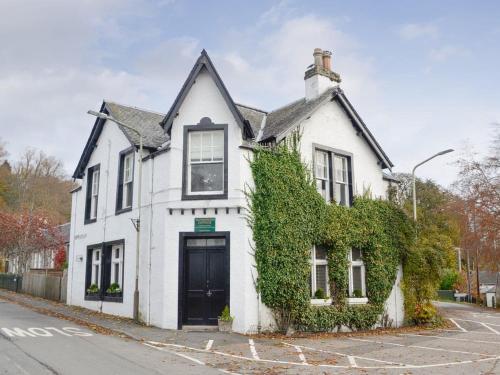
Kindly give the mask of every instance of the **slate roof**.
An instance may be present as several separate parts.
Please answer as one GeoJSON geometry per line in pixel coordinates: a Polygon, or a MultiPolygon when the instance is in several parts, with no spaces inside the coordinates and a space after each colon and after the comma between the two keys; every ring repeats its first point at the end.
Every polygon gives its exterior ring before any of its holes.
{"type": "Polygon", "coordinates": [[[236,104],[237,109],[238,109],[243,117],[249,122],[251,126],[255,136],[257,136],[260,130],[262,123],[263,118],[267,115],[267,112],[259,109],[241,104],[236,104]]]}
{"type": "MultiPolygon", "coordinates": [[[[160,123],[166,115],[142,109],[136,107],[128,106],[109,101],[105,101],[105,108],[109,113],[113,117],[117,120],[122,122],[142,132],[143,136],[144,147],[157,149],[170,138],[168,136],[160,125],[160,123]]],[[[139,146],[139,136],[134,132],[124,127],[120,126],[120,128],[125,134],[132,144],[139,146]]]]}
{"type": "Polygon", "coordinates": [[[306,99],[302,98],[276,110],[270,112],[267,117],[261,140],[266,140],[270,138],[275,138],[306,117],[322,102],[332,94],[335,88],[330,88],[317,98],[312,100],[306,101],[306,99]]]}
{"type": "Polygon", "coordinates": [[[497,278],[498,272],[488,271],[479,271],[479,279],[480,284],[495,285],[497,284],[497,278]]]}

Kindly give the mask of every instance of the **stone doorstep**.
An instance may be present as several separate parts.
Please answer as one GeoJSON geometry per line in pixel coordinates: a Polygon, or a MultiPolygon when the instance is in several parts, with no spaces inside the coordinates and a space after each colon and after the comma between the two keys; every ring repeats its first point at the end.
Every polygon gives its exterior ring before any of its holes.
{"type": "Polygon", "coordinates": [[[214,325],[183,325],[181,330],[188,332],[211,332],[218,331],[218,326],[214,325]]]}

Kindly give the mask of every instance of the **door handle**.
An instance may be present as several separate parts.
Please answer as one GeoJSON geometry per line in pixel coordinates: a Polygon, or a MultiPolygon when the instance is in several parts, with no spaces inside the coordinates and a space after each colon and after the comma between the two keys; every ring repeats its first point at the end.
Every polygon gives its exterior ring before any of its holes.
{"type": "Polygon", "coordinates": [[[208,290],[206,294],[208,296],[206,297],[211,297],[212,293],[211,290],[208,290]]]}

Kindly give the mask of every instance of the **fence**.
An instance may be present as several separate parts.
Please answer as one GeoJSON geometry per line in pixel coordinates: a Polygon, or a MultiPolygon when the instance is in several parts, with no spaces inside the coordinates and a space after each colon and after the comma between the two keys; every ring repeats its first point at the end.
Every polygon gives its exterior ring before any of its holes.
{"type": "Polygon", "coordinates": [[[456,293],[452,290],[438,290],[437,293],[440,300],[447,300],[454,301],[455,299],[454,294],[456,293]]]}
{"type": "Polygon", "coordinates": [[[67,278],[67,273],[59,274],[36,272],[28,272],[21,276],[10,274],[0,274],[0,288],[6,289],[16,292],[21,292],[46,299],[65,302],[66,298],[67,278]]]}
{"type": "Polygon", "coordinates": [[[0,288],[5,289],[16,292],[21,291],[22,281],[22,276],[11,274],[0,273],[0,288]]]}

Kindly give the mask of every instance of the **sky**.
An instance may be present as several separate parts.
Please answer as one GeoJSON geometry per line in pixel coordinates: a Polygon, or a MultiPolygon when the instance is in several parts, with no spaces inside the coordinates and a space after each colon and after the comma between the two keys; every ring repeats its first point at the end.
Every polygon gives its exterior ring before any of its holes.
{"type": "Polygon", "coordinates": [[[27,147],[34,147],[62,160],[68,176],[72,175],[95,120],[86,113],[88,109],[98,109],[104,99],[166,113],[202,49],[206,49],[235,101],[267,110],[271,110],[304,96],[303,73],[312,62],[312,52],[315,47],[333,51],[332,67],[342,78],[341,86],[371,131],[395,165],[394,172],[408,172],[418,162],[443,149],[454,148],[456,152],[440,157],[419,168],[418,176],[432,179],[446,187],[456,179],[457,168],[454,162],[465,152],[475,151],[479,156],[486,154],[495,127],[500,121],[500,3],[496,1],[471,2],[467,1],[273,1],[87,0],[72,1],[62,0],[1,0],[0,6],[0,137],[14,161],[27,147]]]}

